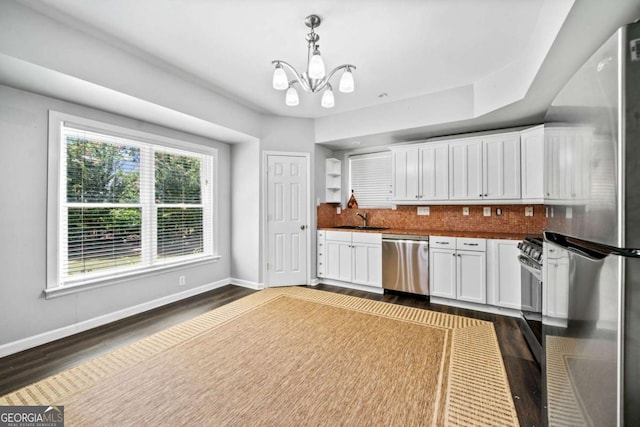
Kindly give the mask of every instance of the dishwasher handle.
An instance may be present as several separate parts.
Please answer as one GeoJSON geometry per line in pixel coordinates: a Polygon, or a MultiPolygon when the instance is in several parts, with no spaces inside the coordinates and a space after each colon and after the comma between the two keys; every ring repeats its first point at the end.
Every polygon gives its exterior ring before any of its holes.
{"type": "Polygon", "coordinates": [[[410,240],[402,239],[404,240],[390,239],[382,239],[382,243],[392,243],[397,244],[395,243],[408,244],[414,244],[423,245],[428,248],[429,244],[429,242],[428,241],[418,240],[410,240]]]}

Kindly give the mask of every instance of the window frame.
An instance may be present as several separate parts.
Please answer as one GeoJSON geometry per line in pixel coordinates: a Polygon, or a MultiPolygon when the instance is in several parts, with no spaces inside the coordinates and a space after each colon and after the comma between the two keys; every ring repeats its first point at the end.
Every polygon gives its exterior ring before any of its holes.
{"type": "MultiPolygon", "coordinates": [[[[56,297],[94,288],[105,286],[150,275],[161,274],[174,269],[181,269],[197,264],[215,262],[220,258],[218,251],[218,150],[215,148],[136,130],[55,111],[49,109],[48,142],[47,237],[47,276],[46,287],[44,291],[46,298],[56,297]],[[153,264],[115,272],[95,275],[85,279],[63,281],[63,273],[61,269],[61,258],[64,254],[61,246],[66,240],[66,234],[63,229],[61,217],[64,202],[62,198],[66,195],[66,160],[62,158],[64,138],[63,133],[63,125],[77,129],[107,135],[116,139],[120,138],[146,147],[151,154],[155,151],[150,145],[167,152],[187,152],[195,155],[210,156],[209,186],[207,191],[203,191],[203,227],[210,227],[211,241],[211,253],[189,258],[179,257],[175,260],[163,260],[153,264]],[[205,207],[206,199],[212,202],[205,207]]],[[[154,218],[153,230],[157,232],[154,218]]]]}

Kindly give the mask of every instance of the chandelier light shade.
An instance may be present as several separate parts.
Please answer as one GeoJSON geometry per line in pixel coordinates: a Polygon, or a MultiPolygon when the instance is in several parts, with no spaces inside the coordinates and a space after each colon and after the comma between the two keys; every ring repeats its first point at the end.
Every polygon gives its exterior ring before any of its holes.
{"type": "Polygon", "coordinates": [[[325,77],[325,67],[324,62],[318,49],[316,48],[310,60],[309,59],[308,72],[309,78],[314,79],[321,79],[325,77]]]}
{"type": "Polygon", "coordinates": [[[353,75],[349,67],[345,71],[342,75],[340,80],[339,87],[340,92],[349,93],[353,92],[355,87],[353,75]]]}
{"type": "Polygon", "coordinates": [[[295,106],[299,104],[299,98],[298,93],[294,85],[298,85],[306,92],[316,93],[322,91],[321,106],[327,108],[332,108],[335,104],[334,94],[330,81],[334,74],[343,69],[338,88],[340,92],[349,93],[354,91],[354,80],[352,72],[356,67],[351,64],[344,64],[336,67],[327,73],[318,45],[319,36],[314,31],[321,23],[320,17],[316,15],[310,15],[305,18],[305,25],[312,30],[306,36],[308,47],[307,64],[305,72],[300,73],[288,63],[282,60],[271,61],[275,66],[272,83],[275,90],[286,90],[285,101],[286,106],[295,106]],[[289,81],[288,70],[293,78],[289,81]]]}
{"type": "Polygon", "coordinates": [[[327,86],[324,91],[321,100],[321,106],[325,108],[332,108],[335,104],[334,94],[330,85],[327,85],[327,86]]]}
{"type": "Polygon", "coordinates": [[[283,90],[287,89],[289,85],[288,80],[286,73],[282,67],[282,66],[278,64],[274,72],[273,79],[273,88],[277,90],[283,90]]]}
{"type": "Polygon", "coordinates": [[[285,104],[288,106],[297,106],[299,103],[299,98],[298,94],[296,90],[293,86],[289,86],[287,90],[285,97],[285,104]]]}

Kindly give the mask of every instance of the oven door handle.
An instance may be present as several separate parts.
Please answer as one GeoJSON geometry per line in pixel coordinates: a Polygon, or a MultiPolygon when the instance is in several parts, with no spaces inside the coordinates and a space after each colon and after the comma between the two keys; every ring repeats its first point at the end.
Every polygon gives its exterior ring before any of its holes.
{"type": "Polygon", "coordinates": [[[529,264],[529,260],[524,256],[519,254],[518,259],[519,263],[520,262],[522,268],[526,269],[529,272],[535,276],[538,280],[542,281],[542,274],[541,269],[536,268],[532,266],[529,264]]]}

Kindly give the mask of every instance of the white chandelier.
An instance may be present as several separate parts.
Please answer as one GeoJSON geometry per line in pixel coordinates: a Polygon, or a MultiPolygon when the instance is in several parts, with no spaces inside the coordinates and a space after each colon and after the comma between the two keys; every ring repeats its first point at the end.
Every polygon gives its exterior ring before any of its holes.
{"type": "Polygon", "coordinates": [[[316,15],[310,15],[305,18],[305,25],[311,29],[310,33],[305,36],[308,43],[308,55],[306,72],[298,73],[293,66],[282,60],[274,60],[275,68],[273,76],[273,88],[277,90],[286,90],[285,101],[286,106],[295,106],[299,104],[299,96],[294,84],[298,83],[304,91],[314,93],[323,91],[321,102],[322,107],[331,108],[335,105],[333,90],[329,81],[337,71],[344,69],[339,84],[339,91],[345,93],[351,93],[354,89],[354,81],[352,72],[356,67],[350,64],[341,65],[326,73],[324,62],[320,54],[318,42],[319,36],[314,31],[321,23],[320,17],[316,15]],[[289,82],[285,67],[291,72],[295,79],[289,82]]]}

